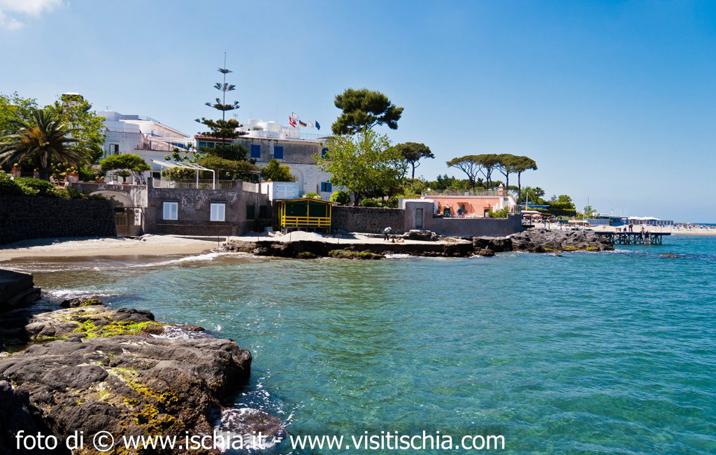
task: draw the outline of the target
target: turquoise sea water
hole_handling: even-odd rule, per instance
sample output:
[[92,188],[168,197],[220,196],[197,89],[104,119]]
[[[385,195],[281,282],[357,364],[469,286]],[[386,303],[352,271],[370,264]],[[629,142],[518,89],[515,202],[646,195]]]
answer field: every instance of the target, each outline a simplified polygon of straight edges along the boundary
[[287,420],[291,433],[359,434],[384,430],[418,434],[423,430],[454,434],[503,434],[508,453],[716,453],[716,238],[671,237],[660,247],[635,247],[612,253],[576,253],[563,255],[505,254],[492,258],[456,259],[405,258],[362,262],[327,259],[309,261],[218,257],[211,261],[175,261],[160,267],[118,267],[37,274],[37,281],[48,290],[107,293],[111,304],[151,309],[159,319],[202,325],[252,351],[254,366],[251,388],[237,401],[263,407]]

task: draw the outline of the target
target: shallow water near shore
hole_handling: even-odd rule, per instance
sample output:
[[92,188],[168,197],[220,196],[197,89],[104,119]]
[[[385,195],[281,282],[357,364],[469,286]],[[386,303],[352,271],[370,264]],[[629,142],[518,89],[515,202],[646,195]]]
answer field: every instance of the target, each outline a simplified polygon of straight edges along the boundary
[[251,350],[254,356],[251,388],[237,402],[262,407],[289,422],[289,432],[358,435],[394,430],[404,434],[440,431],[444,434],[503,434],[510,453],[716,453],[716,238],[669,237],[663,246],[625,248],[612,253],[574,253],[561,255],[502,254],[492,258],[449,259],[397,258],[375,261],[265,259],[226,255],[177,261],[172,257],[153,265],[133,262],[64,263],[52,260],[53,268],[36,261],[30,265],[40,287],[58,296],[81,293],[100,293],[113,305],[150,309],[161,320],[198,324]]

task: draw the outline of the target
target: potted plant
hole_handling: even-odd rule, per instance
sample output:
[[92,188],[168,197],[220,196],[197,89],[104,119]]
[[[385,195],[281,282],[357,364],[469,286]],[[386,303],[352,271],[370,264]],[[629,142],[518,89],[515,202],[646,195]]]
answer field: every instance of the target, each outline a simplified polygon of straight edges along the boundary
[[79,173],[75,167],[72,167],[67,169],[66,175],[66,179],[68,183],[78,183],[79,181]]

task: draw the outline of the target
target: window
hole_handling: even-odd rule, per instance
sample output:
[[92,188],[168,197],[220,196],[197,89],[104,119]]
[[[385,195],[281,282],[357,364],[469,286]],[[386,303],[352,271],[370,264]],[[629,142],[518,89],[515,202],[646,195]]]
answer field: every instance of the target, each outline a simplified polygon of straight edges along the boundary
[[321,157],[325,158],[328,154],[329,149],[324,147],[321,151]]
[[110,154],[118,154],[119,152],[119,144],[110,144]]
[[225,222],[225,203],[210,203],[210,221],[215,222]]
[[261,156],[261,145],[259,144],[252,144],[250,147],[250,157],[253,158],[260,158]]
[[178,202],[163,202],[163,220],[178,220]]
[[284,150],[283,146],[274,146],[274,158],[277,159],[283,159],[284,157]]
[[321,182],[320,185],[320,191],[323,192],[332,192],[332,184],[329,182]]

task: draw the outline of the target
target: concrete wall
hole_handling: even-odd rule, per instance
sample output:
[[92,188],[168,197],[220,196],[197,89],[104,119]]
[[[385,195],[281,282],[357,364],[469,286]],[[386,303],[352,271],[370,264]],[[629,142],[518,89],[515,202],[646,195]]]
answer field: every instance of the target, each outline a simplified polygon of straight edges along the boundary
[[334,206],[332,210],[332,230],[343,230],[351,232],[370,233],[382,233],[385,227],[391,226],[394,233],[400,233],[404,232],[404,210],[398,209],[340,206]]
[[[441,235],[461,237],[486,236],[504,236],[523,231],[521,215],[512,215],[507,218],[446,218],[433,216],[433,201],[405,201],[405,230],[420,228],[430,230]],[[422,208],[422,218],[418,217]]]
[[504,236],[523,231],[521,216],[517,215],[512,215],[507,218],[433,218],[428,224],[427,229],[442,235],[461,237],[488,236]]
[[[238,235],[271,225],[269,202],[266,194],[243,191],[241,181],[232,189],[219,189],[215,190],[195,189],[153,188],[150,181],[148,188],[148,205],[144,212],[144,232],[155,234],[167,234],[213,236]],[[225,203],[225,221],[221,222],[210,221],[210,203]],[[178,202],[178,220],[163,220],[163,206],[163,202]],[[267,207],[263,209],[269,220],[258,220],[261,213],[261,206]],[[254,218],[248,219],[248,206],[254,206]]]
[[[329,182],[331,177],[329,173],[322,171],[316,164],[300,164],[286,163],[301,189],[301,196],[308,193],[314,192],[319,194],[323,200],[328,200],[332,192],[321,192],[321,182]],[[334,186],[333,191],[336,191],[341,188],[335,187]]]
[[266,194],[271,202],[277,199],[289,199],[298,198],[302,196],[301,188],[298,182],[277,182],[269,181],[260,183],[260,192]]
[[116,231],[112,201],[91,199],[76,199],[68,200],[57,198],[52,198],[3,195],[0,199],[0,244],[39,238],[76,237],[97,237],[116,236]]
[[70,185],[84,194],[93,194],[100,195],[108,199],[114,199],[117,204],[126,207],[145,207],[147,204],[147,185],[127,185],[112,183],[79,182]]

